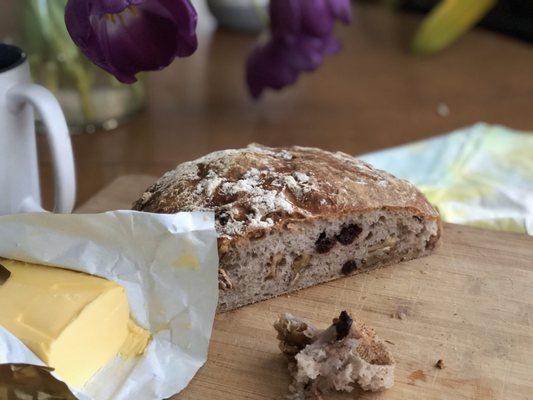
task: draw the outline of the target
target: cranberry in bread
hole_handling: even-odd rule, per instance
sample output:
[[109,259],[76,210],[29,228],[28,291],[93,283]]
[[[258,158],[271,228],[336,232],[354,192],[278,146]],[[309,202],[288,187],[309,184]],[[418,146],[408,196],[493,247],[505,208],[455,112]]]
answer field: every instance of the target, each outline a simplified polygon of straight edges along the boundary
[[219,311],[225,311],[331,280],[429,254],[435,247],[441,234],[441,225],[438,213],[414,186],[351,156],[340,152],[333,153],[318,149],[301,147],[271,148],[253,144],[246,148],[214,152],[196,160],[183,163],[167,173],[143,194],[133,206],[135,210],[160,213],[173,213],[183,211],[214,211],[219,239]]

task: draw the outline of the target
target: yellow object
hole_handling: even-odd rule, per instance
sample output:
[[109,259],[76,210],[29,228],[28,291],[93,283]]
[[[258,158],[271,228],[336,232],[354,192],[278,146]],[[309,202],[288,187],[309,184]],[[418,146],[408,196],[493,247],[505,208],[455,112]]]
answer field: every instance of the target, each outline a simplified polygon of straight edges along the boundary
[[135,322],[130,319],[128,326],[128,335],[125,341],[121,347],[119,353],[124,358],[129,358],[144,354],[151,337],[150,333],[137,325]]
[[198,257],[193,254],[184,254],[177,259],[174,265],[179,268],[199,269],[200,265],[200,261],[199,261]]
[[130,321],[130,312],[126,293],[123,287],[114,282],[86,274],[58,268],[42,266],[8,260],[0,260],[1,264],[10,271],[11,275],[4,284],[0,286],[0,324],[19,339],[45,363],[54,369],[60,378],[73,387],[81,388],[90,378],[119,352],[127,340],[137,344],[134,354],[143,352],[138,346],[146,346],[148,333]]
[[360,156],[361,159],[402,179],[408,180],[421,190],[432,204],[438,208],[443,221],[459,224],[471,225],[483,228],[533,234],[533,134],[529,132],[520,132],[501,126],[479,123],[445,135],[398,147]]
[[432,54],[448,46],[469,29],[479,22],[482,18],[495,4],[497,0],[442,0],[430,13],[424,20],[415,36],[412,45],[413,52],[419,54]]

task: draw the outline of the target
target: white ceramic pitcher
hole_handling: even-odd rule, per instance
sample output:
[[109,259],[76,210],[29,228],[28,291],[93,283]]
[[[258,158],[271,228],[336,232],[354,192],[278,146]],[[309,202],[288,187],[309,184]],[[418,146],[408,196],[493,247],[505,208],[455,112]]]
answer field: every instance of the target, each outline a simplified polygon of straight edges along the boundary
[[0,43],[0,215],[42,211],[37,154],[34,111],[39,114],[45,128],[53,165],[55,184],[55,201],[54,212],[67,213],[72,211],[75,201],[75,177],[73,156],[70,137],[64,115],[55,97],[44,87],[31,83],[29,65],[24,52],[17,47]]

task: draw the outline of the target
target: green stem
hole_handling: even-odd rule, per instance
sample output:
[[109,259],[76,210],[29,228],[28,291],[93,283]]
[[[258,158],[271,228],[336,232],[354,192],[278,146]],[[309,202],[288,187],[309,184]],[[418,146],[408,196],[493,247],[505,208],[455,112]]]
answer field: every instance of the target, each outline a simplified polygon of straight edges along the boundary
[[[95,112],[91,96],[91,89],[93,81],[91,74],[91,65],[84,66],[84,59],[72,42],[64,23],[64,10],[67,0],[24,0],[25,26],[26,45],[32,61],[33,71],[42,83],[53,91],[59,90],[69,79],[77,90],[80,98],[81,108],[85,119],[89,120],[94,117]],[[39,65],[35,65],[38,61]]]
[[44,64],[44,76],[43,83],[47,88],[53,92],[57,92],[59,88],[59,82],[58,67],[56,63],[52,61],[46,61]]
[[260,4],[258,0],[252,0],[256,13],[261,22],[264,26],[268,26],[270,22],[269,19],[268,15],[265,11],[265,8]]
[[80,99],[82,110],[84,116],[87,121],[91,121],[94,117],[95,113],[91,93],[92,81],[86,69],[81,65],[76,63],[67,68],[71,71],[71,74],[74,79],[76,88],[77,88]]

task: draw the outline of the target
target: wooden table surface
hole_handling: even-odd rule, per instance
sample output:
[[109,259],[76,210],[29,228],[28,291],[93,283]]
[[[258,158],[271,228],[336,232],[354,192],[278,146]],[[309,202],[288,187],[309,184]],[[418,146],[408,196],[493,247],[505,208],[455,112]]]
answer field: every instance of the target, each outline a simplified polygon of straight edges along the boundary
[[[382,393],[358,393],[324,396],[329,400],[533,400],[531,365],[533,357],[533,330],[531,324],[533,303],[533,237],[444,223],[442,243],[433,255],[359,275],[337,280],[225,313],[216,315],[207,362],[184,391],[171,400],[282,400],[287,392],[288,380],[286,361],[280,353],[272,324],[282,312],[290,312],[322,327],[343,309],[373,326],[382,339],[386,340],[397,362],[394,388]],[[77,211],[87,213],[126,208],[155,178],[145,175],[130,175],[120,177],[94,196]],[[445,368],[441,370],[434,365],[439,358],[444,360]]]
[[[354,22],[349,28],[339,28],[339,36],[344,40],[344,52],[327,60],[317,73],[302,77],[296,86],[282,93],[269,93],[259,102],[250,101],[244,85],[243,65],[248,52],[255,40],[255,36],[228,32],[218,32],[202,38],[199,50],[192,58],[177,61],[163,72],[149,74],[149,104],[147,110],[113,131],[73,137],[78,177],[78,204],[120,175],[131,173],[160,174],[179,163],[216,149],[243,146],[253,141],[271,145],[301,144],[342,150],[353,155],[424,138],[480,121],[503,124],[516,128],[533,130],[533,78],[533,47],[524,42],[481,29],[470,32],[451,48],[433,57],[423,58],[412,56],[407,50],[408,43],[421,18],[417,15],[394,13],[383,7],[372,5],[355,5]],[[45,197],[49,199],[52,189],[51,169],[46,151],[42,149],[41,156]],[[440,116],[436,111],[441,102],[451,110],[447,117]],[[0,38],[14,28],[12,23],[0,25]],[[2,6],[0,20],[9,18],[9,7]]]

